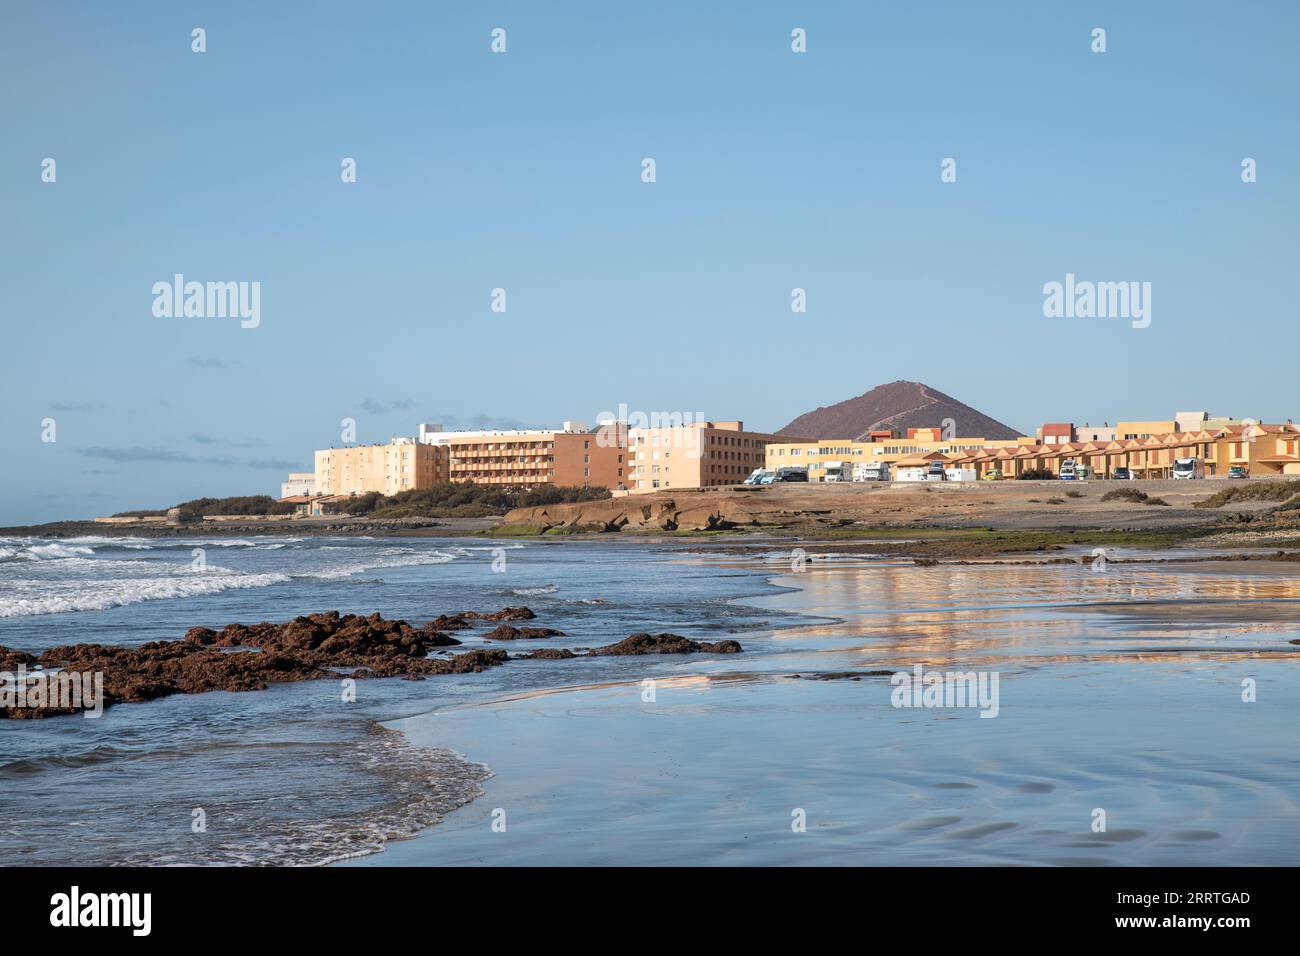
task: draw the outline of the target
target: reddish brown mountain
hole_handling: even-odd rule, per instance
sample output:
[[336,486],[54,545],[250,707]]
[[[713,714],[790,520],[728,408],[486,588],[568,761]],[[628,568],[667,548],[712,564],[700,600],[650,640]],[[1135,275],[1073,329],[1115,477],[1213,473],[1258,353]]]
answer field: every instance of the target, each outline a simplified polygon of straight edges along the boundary
[[988,439],[1015,439],[1024,433],[995,420],[921,382],[901,381],[879,386],[862,395],[803,414],[778,431],[779,434],[811,439],[864,439],[869,431],[894,429],[904,436],[909,427],[943,427],[944,419],[953,419],[956,437],[980,437]]

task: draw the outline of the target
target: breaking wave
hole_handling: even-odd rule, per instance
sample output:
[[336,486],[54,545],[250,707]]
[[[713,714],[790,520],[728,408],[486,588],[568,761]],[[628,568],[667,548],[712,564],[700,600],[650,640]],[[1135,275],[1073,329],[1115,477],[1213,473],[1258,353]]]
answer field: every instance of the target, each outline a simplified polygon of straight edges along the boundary
[[[29,538],[0,538],[0,618],[110,609],[140,602],[206,596],[230,590],[260,588],[298,580],[343,581],[365,573],[388,569],[444,564],[457,559],[453,552],[397,546],[378,549],[342,548],[325,555],[320,548],[291,548],[303,539],[152,540],[87,537],[52,541]],[[238,569],[210,563],[197,567],[188,559],[192,549],[212,546],[268,553],[251,568]],[[226,551],[233,561],[238,551]],[[177,548],[184,559],[178,561]]]

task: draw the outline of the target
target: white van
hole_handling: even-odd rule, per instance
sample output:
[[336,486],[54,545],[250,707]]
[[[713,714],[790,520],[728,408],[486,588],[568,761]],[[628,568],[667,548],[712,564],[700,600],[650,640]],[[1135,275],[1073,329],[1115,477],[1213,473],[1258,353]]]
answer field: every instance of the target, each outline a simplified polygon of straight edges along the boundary
[[890,471],[888,462],[861,462],[854,465],[852,478],[854,482],[877,481],[890,481]]
[[1176,479],[1203,479],[1205,475],[1204,461],[1197,458],[1177,458],[1174,463],[1172,476]]

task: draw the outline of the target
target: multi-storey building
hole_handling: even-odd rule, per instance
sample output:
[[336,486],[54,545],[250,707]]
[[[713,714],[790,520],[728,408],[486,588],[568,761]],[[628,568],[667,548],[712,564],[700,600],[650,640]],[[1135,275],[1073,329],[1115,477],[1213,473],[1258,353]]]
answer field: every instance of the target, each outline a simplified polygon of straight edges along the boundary
[[387,444],[361,445],[315,451],[314,493],[320,495],[347,495],[377,492],[389,495],[408,490],[428,488],[439,482],[447,481],[447,449],[419,443],[413,437],[395,438]]
[[420,442],[426,446],[444,448],[448,455],[448,473],[451,481],[468,481],[480,484],[523,486],[546,484],[583,487],[603,487],[615,490],[626,488],[627,475],[625,427],[618,423],[608,423],[593,430],[578,422],[565,422],[560,429],[445,431],[438,425],[420,425]]
[[767,447],[770,443],[784,440],[781,436],[744,430],[742,421],[699,421],[691,423],[651,427],[632,427],[627,430],[627,450],[630,468],[629,490],[635,493],[648,493],[656,490],[713,487],[740,483],[755,470],[764,467]]

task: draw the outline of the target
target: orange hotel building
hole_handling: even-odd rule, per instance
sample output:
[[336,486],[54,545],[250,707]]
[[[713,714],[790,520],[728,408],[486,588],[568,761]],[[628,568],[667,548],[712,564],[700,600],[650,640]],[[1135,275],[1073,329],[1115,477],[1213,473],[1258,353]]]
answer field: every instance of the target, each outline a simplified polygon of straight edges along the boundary
[[419,436],[420,443],[447,447],[449,456],[448,471],[450,481],[471,481],[477,484],[522,486],[546,484],[582,487],[604,487],[614,490],[625,488],[627,480],[626,428],[617,422],[591,429],[579,422],[565,422],[561,429],[443,431],[440,425],[421,424]]

